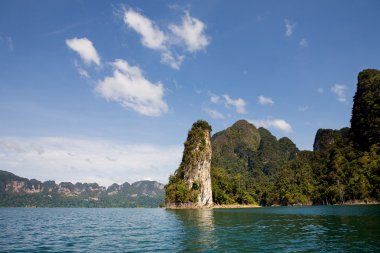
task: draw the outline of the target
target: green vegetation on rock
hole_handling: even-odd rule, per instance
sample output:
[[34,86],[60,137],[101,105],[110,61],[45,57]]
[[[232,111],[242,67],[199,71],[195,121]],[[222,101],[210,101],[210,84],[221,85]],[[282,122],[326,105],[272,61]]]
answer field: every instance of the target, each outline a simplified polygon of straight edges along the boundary
[[215,134],[212,138],[213,153],[212,162],[212,177],[214,202],[218,204],[250,204],[259,203],[263,205],[273,203],[275,198],[273,192],[275,185],[275,174],[285,162],[294,160],[299,152],[294,143],[289,138],[282,138],[278,140],[267,130],[263,128],[258,129],[252,124],[244,120],[239,120],[233,125],[225,130]]
[[286,137],[278,140],[267,130],[263,128],[258,129],[247,121],[241,120],[225,130],[215,134],[212,138],[213,155],[212,162],[212,182],[214,202],[218,204],[231,204],[235,203],[244,204],[248,201],[253,201],[263,205],[331,204],[360,201],[380,201],[380,70],[364,70],[358,76],[358,88],[354,98],[354,104],[351,122],[351,129],[347,127],[339,130],[325,129],[319,129],[316,134],[314,144],[314,151],[299,151],[293,142]]
[[190,190],[186,183],[184,179],[181,179],[174,176],[170,176],[169,182],[165,187],[166,194],[165,197],[165,203],[192,203],[196,202],[199,193],[198,189],[194,189],[194,187],[193,186]]
[[354,102],[352,111],[351,126],[351,133],[353,142],[357,148],[363,151],[369,151],[371,145],[380,143],[380,70],[368,69],[359,73],[358,80],[357,90],[354,97]]
[[[165,199],[166,206],[197,205],[202,205],[212,200],[211,193],[210,170],[211,156],[210,133],[212,129],[208,122],[201,120],[199,120],[193,124],[191,129],[188,133],[187,139],[184,145],[184,150],[182,160],[179,167],[169,179],[169,183],[165,187],[166,192]],[[210,195],[209,201],[207,195]],[[209,185],[209,190],[208,188],[207,182]]]

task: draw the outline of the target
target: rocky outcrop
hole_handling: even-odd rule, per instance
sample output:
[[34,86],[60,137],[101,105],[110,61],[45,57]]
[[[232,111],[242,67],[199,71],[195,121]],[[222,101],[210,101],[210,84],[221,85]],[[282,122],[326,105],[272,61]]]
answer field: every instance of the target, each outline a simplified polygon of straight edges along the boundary
[[213,204],[212,199],[211,174],[210,176],[212,152],[210,134],[211,130],[211,126],[205,121],[198,121],[193,124],[192,128],[189,132],[185,144],[182,161],[179,167],[173,176],[170,177],[168,185],[166,187],[166,196],[165,201],[167,207],[195,207],[199,208],[204,207],[209,207]]
[[335,146],[343,143],[348,141],[349,135],[349,128],[343,128],[339,130],[327,129],[318,129],[314,140],[313,149],[315,151],[327,151],[334,147]]
[[211,178],[210,174],[211,166],[211,158],[212,154],[210,136],[210,131],[207,129],[202,129],[203,134],[201,139],[196,142],[195,149],[191,150],[187,150],[187,152],[190,152],[194,160],[189,162],[188,164],[184,164],[184,178],[189,188],[194,188],[199,189],[199,193],[196,204],[201,207],[206,206],[210,206],[212,203],[212,199]]

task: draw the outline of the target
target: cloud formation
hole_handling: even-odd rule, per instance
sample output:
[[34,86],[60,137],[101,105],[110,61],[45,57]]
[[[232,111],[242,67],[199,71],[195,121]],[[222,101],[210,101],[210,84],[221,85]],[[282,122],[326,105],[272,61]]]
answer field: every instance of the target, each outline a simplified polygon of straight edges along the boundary
[[271,98],[267,97],[261,95],[261,96],[258,97],[258,103],[262,105],[273,105],[274,103],[274,102]]
[[190,16],[189,12],[185,12],[185,15],[182,20],[182,24],[178,26],[173,24],[169,26],[169,28],[175,36],[179,38],[185,43],[186,47],[189,52],[195,52],[206,48],[209,43],[209,38],[205,34],[205,26],[203,22],[195,18]]
[[79,63],[75,60],[74,62],[74,66],[77,68],[79,75],[83,78],[90,78],[90,76],[86,70],[81,67]]
[[334,93],[336,97],[339,102],[347,102],[346,96],[347,86],[345,85],[338,84],[334,84],[331,88],[331,92]]
[[92,63],[96,64],[96,65],[100,66],[100,58],[92,42],[88,39],[84,37],[85,38],[75,38],[77,37],[70,39],[66,40],[66,45],[71,49],[77,53],[78,53],[81,58],[84,62],[85,64],[89,65]]
[[70,181],[71,182],[96,182],[104,186],[108,186],[113,183],[133,182],[146,179],[166,183],[169,175],[177,168],[181,158],[183,147],[177,146],[158,146],[150,144],[124,144],[109,140],[100,139],[78,138],[50,137],[24,138],[10,137],[2,137],[0,140],[0,150],[1,154],[0,167],[23,177],[31,178],[35,178],[42,181],[49,180],[54,180],[58,182]]
[[293,24],[287,19],[284,20],[285,24],[285,28],[286,28],[285,34],[288,38],[289,37],[293,34],[294,28],[296,25],[294,22]]
[[[210,102],[213,104],[221,104],[225,106],[226,108],[230,108],[232,107],[237,113],[241,114],[245,114],[247,113],[246,106],[247,104],[245,100],[241,98],[234,99],[232,98],[227,94],[225,94],[221,96],[214,94],[210,93]],[[224,114],[219,115],[220,113],[214,110],[209,110],[207,111],[203,110],[213,118],[224,118]]]
[[140,35],[142,45],[146,47],[160,52],[161,62],[168,65],[174,69],[179,69],[185,58],[184,52],[180,53],[176,53],[175,46],[183,46],[187,52],[193,53],[206,48],[209,43],[209,39],[205,34],[206,27],[203,22],[189,15],[189,12],[185,12],[181,25],[170,24],[168,28],[170,32],[165,32],[158,27],[153,21],[132,9],[127,9],[124,14],[124,21],[127,26],[132,29]]
[[151,20],[137,12],[132,9],[129,9],[125,11],[124,17],[124,21],[128,26],[141,35],[141,41],[143,45],[149,48],[154,49],[165,49],[165,44],[167,39],[165,35]]
[[113,63],[114,70],[113,75],[106,77],[101,81],[98,84],[96,88],[96,92],[108,100],[117,102],[125,108],[130,109],[146,116],[158,116],[168,111],[168,107],[163,98],[164,96],[164,89],[161,82],[155,83],[157,84],[152,83],[144,77],[138,66],[130,66],[127,61],[119,59]]
[[247,104],[245,100],[241,98],[236,99],[232,99],[230,96],[225,94],[224,96],[223,94],[224,102],[226,107],[233,106],[235,109],[237,113],[241,114],[245,114],[247,113],[246,108],[246,104]]
[[172,52],[168,50],[164,50],[161,54],[161,63],[163,63],[167,64],[172,68],[178,70],[182,64],[185,58],[185,56],[176,54],[174,56]]
[[282,119],[267,119],[263,120],[255,120],[249,121],[257,127],[272,128],[276,129],[284,133],[291,133],[293,129],[289,123]]

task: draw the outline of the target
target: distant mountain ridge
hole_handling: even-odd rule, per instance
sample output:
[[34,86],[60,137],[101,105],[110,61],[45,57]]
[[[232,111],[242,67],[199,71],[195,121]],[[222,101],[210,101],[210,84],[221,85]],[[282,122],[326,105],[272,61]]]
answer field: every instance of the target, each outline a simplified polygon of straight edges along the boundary
[[57,184],[53,181],[48,181],[42,182],[35,179],[29,179],[17,176],[9,172],[0,170],[0,206],[13,206],[68,207],[157,207],[163,202],[165,192],[164,185],[155,181],[139,181],[131,184],[127,183],[119,185],[115,183],[108,187],[100,186],[96,183],[78,183],[74,184],[70,182],[64,182]]

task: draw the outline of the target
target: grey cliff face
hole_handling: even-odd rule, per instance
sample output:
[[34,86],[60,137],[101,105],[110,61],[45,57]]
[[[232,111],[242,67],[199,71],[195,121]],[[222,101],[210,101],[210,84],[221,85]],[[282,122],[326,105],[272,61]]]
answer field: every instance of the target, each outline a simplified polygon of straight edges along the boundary
[[199,193],[197,201],[196,206],[203,207],[211,206],[213,204],[212,199],[211,174],[210,176],[212,151],[211,145],[210,132],[204,129],[204,139],[200,140],[194,151],[197,155],[194,156],[194,161],[188,165],[186,169],[185,168],[184,178],[190,188],[192,188],[194,184],[199,184]]

